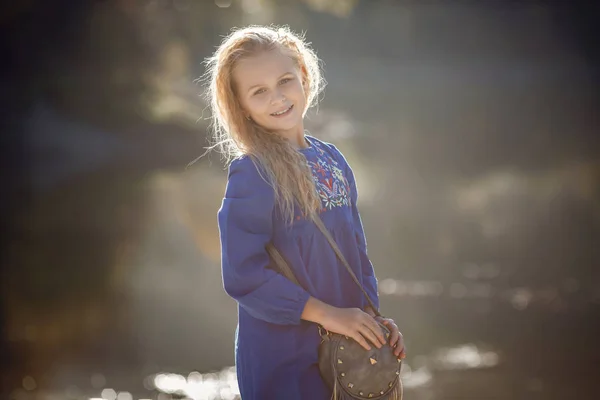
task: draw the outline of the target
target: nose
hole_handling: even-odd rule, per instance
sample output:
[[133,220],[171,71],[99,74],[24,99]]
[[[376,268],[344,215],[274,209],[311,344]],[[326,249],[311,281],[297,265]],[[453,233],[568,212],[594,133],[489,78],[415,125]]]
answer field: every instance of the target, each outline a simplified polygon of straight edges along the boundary
[[271,99],[271,104],[274,105],[279,104],[285,102],[286,98],[282,91],[278,90],[273,92],[273,95]]

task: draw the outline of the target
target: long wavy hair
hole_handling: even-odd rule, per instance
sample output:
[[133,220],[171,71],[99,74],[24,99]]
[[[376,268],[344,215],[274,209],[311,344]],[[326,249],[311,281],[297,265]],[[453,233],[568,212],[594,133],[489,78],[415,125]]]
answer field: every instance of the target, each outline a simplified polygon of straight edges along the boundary
[[226,36],[212,57],[206,59],[207,71],[205,76],[207,83],[206,94],[212,113],[213,142],[211,148],[218,148],[229,163],[234,159],[245,155],[251,157],[264,178],[274,188],[275,202],[285,219],[291,223],[294,218],[294,211],[296,203],[304,215],[312,219],[320,206],[320,202],[312,175],[304,156],[293,147],[291,143],[275,132],[266,129],[246,118],[237,95],[232,73],[238,62],[243,59],[264,51],[279,50],[292,58],[301,72],[306,100],[306,105],[302,115],[318,101],[318,96],[325,84],[321,74],[319,59],[302,36],[294,33],[287,27],[273,26],[251,26],[235,30]]

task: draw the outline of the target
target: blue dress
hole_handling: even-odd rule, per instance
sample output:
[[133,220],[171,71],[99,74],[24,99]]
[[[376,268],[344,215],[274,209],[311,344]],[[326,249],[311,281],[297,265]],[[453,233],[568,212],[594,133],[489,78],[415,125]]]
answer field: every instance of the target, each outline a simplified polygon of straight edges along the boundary
[[[238,324],[235,337],[235,359],[239,388],[243,400],[329,400],[332,394],[320,376],[318,368],[318,347],[320,340],[316,324],[300,319],[309,295],[335,307],[358,307],[364,310],[368,303],[344,266],[337,258],[326,239],[313,222],[297,215],[292,226],[286,225],[274,203],[273,188],[265,182],[249,157],[241,157],[230,164],[226,192],[218,216],[222,255],[222,276],[224,289],[238,303]],[[368,255],[362,223],[356,206],[357,194],[353,173],[345,159],[336,147],[307,135],[309,147],[301,150],[311,168],[322,206],[320,216],[374,303],[379,308],[377,281]],[[269,259],[264,246],[271,240],[289,263],[303,289],[267,267]]]

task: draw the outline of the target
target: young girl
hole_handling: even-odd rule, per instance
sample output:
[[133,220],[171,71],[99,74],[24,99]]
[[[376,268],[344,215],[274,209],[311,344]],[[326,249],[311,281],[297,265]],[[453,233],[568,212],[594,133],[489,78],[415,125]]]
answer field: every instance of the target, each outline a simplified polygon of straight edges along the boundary
[[[405,358],[402,336],[393,320],[375,316],[363,295],[311,218],[318,213],[373,301],[379,307],[376,277],[367,254],[364,233],[357,207],[357,192],[353,172],[337,147],[305,134],[303,118],[322,88],[319,60],[306,43],[288,29],[252,26],[232,32],[222,43],[208,63],[210,84],[208,90],[217,142],[230,161],[227,188],[218,216],[222,251],[222,275],[225,291],[238,302],[238,325],[236,330],[235,357],[239,388],[243,400],[327,400],[332,394],[320,376],[317,362],[320,337],[315,322],[330,331],[352,337],[366,349],[386,343],[376,317],[391,330],[390,343],[397,357]],[[270,261],[265,247],[271,241],[286,259],[302,287],[298,286],[269,267]]]

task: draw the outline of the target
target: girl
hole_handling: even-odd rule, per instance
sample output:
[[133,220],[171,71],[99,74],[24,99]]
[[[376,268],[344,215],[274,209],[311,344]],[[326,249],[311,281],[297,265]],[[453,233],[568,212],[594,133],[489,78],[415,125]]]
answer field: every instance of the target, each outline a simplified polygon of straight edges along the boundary
[[[224,289],[238,304],[238,322],[235,341],[235,358],[239,388],[243,400],[327,400],[332,394],[320,376],[317,362],[320,337],[315,323],[321,324],[325,329],[351,337],[368,350],[372,346],[381,347],[385,339],[364,296],[312,220],[313,216],[318,213],[375,304],[379,308],[376,276],[367,254],[364,233],[357,207],[357,191],[352,170],[336,147],[304,133],[303,120],[306,111],[316,101],[323,84],[316,55],[302,39],[286,28],[252,26],[234,31],[226,37],[212,58],[208,60],[209,95],[217,144],[231,162],[225,196],[218,214],[222,254],[222,274]],[[271,241],[288,261],[302,288],[267,266],[271,263],[264,246]],[[404,346],[401,334],[393,320],[377,317],[391,330],[390,341],[397,357],[404,358]]]

